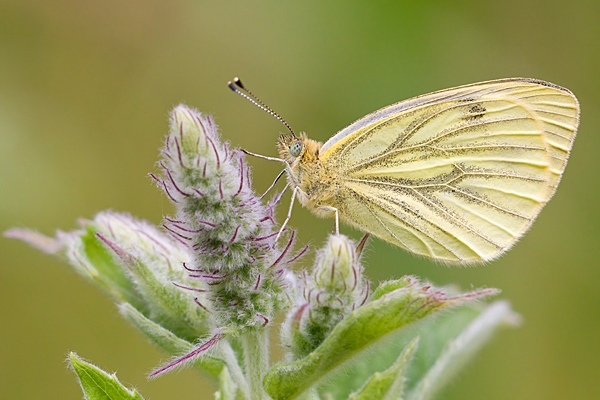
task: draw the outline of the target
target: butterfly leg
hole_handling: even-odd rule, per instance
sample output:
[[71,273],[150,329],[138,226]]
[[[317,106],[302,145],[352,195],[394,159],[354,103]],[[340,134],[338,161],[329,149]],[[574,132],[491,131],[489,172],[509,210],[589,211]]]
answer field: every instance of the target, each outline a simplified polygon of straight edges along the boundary
[[240,149],[242,152],[248,155],[263,159],[272,161],[276,161],[281,162],[287,164],[286,161],[280,158],[272,157],[270,157],[253,153],[244,149]]
[[338,209],[333,207],[331,207],[335,212],[335,231],[336,235],[339,235],[339,216]]
[[291,198],[287,216],[278,233],[275,239],[275,241],[277,241],[281,235],[291,217],[293,205],[294,205],[295,198],[299,189],[299,187],[295,186],[293,190]]
[[290,183],[288,183],[284,188],[277,196],[273,201],[272,203],[275,205],[279,204],[283,196],[290,186]]
[[286,169],[283,169],[279,174],[270,186],[260,197],[261,201],[265,196],[276,184],[281,177],[286,171]]
[[339,234],[339,216],[338,209],[334,207],[330,206],[321,206],[320,205],[319,210],[333,212],[335,213],[335,234]]

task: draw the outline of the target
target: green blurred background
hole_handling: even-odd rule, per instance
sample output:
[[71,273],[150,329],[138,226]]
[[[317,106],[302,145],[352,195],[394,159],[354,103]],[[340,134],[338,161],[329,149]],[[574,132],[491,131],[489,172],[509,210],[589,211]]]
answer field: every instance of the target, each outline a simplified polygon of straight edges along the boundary
[[[77,217],[89,218],[103,209],[126,211],[156,223],[173,208],[146,175],[155,169],[157,150],[167,130],[167,114],[173,106],[182,101],[214,116],[224,137],[233,144],[261,154],[275,155],[275,139],[284,128],[276,121],[230,92],[224,84],[237,75],[297,129],[323,141],[356,119],[378,108],[422,93],[483,80],[520,76],[544,79],[572,89],[582,104],[582,123],[565,176],[556,195],[526,237],[500,260],[475,268],[448,268],[413,256],[374,239],[367,252],[368,274],[373,281],[414,273],[437,284],[459,283],[463,289],[486,286],[498,287],[525,319],[520,329],[502,331],[449,386],[442,399],[561,399],[600,398],[600,236],[598,198],[600,102],[600,3],[596,1],[361,1],[140,1],[44,1],[0,1],[0,228],[31,227],[47,234],[75,228]],[[205,379],[188,370],[149,382],[144,375],[164,357],[122,320],[110,300],[58,261],[14,240],[0,240],[0,399],[80,399],[82,395],[64,360],[70,349],[110,371],[116,371],[123,382],[140,389],[147,399],[210,399],[214,390]],[[333,224],[297,207],[290,223],[299,229],[301,242],[320,245]],[[252,160],[255,188],[264,191],[276,174],[273,164],[260,160]]]

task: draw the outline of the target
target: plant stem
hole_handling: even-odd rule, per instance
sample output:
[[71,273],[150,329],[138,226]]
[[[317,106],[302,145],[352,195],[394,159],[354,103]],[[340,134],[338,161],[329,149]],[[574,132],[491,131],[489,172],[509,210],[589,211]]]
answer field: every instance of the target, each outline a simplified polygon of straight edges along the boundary
[[230,373],[233,380],[244,395],[247,400],[250,400],[250,389],[247,382],[246,378],[243,373],[233,350],[228,342],[224,341],[225,343],[221,344],[221,353],[226,363]]
[[268,328],[259,328],[257,329],[250,329],[241,336],[244,351],[246,379],[249,382],[251,395],[250,400],[262,400],[267,398],[266,394],[264,391],[262,382],[268,368],[269,358],[269,353]]

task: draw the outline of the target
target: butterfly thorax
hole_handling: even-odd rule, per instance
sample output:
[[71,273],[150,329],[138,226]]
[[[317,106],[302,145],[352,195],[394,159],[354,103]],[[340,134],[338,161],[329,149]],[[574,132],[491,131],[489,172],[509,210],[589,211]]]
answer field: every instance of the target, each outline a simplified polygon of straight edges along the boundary
[[278,149],[281,158],[286,161],[288,181],[292,187],[298,187],[297,196],[299,201],[305,206],[321,216],[326,216],[332,213],[330,206],[337,193],[339,186],[334,174],[330,173],[324,166],[319,156],[322,143],[308,138],[304,132],[300,136],[286,135],[281,135],[278,142]]

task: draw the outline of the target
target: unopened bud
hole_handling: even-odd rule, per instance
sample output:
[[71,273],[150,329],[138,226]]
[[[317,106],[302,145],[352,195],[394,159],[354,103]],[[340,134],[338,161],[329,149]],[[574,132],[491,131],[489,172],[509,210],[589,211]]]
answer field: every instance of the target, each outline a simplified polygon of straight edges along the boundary
[[342,235],[331,235],[326,245],[321,250],[316,261],[314,274],[314,283],[317,288],[326,289],[339,296],[343,296],[350,291],[354,290],[358,283],[358,279],[362,271],[354,248],[354,244],[346,237]]
[[166,149],[178,161],[183,163],[182,167],[191,168],[195,168],[198,156],[204,161],[215,166],[220,163],[220,155],[214,141],[217,136],[216,126],[212,123],[211,119],[203,116],[195,110],[183,105],[179,105],[171,112],[171,130]]
[[356,250],[356,245],[344,235],[329,235],[327,244],[317,253],[313,275],[304,277],[304,301],[289,312],[288,317],[282,331],[283,340],[290,348],[293,355],[298,358],[305,356],[321,344],[339,322],[347,316],[355,309],[364,303],[368,295],[368,285],[362,274],[363,269],[359,261],[359,255]]

